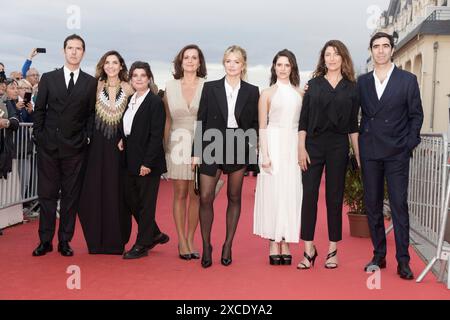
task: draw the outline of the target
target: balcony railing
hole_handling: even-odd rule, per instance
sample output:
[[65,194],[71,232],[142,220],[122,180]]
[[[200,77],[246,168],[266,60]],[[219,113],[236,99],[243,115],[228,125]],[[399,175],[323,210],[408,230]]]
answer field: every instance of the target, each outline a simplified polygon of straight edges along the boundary
[[433,21],[450,20],[450,8],[447,8],[443,9],[438,9],[432,12],[426,19],[426,21]]

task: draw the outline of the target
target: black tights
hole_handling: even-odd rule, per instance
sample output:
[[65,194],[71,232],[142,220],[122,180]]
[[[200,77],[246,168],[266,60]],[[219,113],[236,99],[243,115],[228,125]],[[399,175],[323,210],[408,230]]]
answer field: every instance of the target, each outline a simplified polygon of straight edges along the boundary
[[[200,193],[200,219],[201,231],[203,242],[203,255],[204,259],[209,260],[211,259],[211,231],[214,218],[214,210],[213,205],[215,197],[215,189],[222,172],[221,170],[217,170],[215,178],[201,174],[200,179],[201,190]],[[227,185],[227,194],[228,202],[226,220],[226,239],[223,247],[222,258],[231,258],[231,249],[233,240],[237,227],[240,215],[241,207],[241,201],[242,187],[245,170],[245,168],[230,174],[229,173]]]

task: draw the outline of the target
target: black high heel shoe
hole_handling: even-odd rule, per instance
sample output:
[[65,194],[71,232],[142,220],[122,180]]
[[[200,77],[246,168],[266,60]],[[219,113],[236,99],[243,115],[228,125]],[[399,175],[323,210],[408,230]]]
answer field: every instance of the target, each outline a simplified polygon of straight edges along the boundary
[[281,265],[282,257],[281,255],[270,255],[269,258],[270,265]]
[[191,260],[191,256],[190,252],[189,254],[181,254],[180,252],[180,248],[178,245],[178,248],[179,258],[183,260]]
[[[338,264],[337,263],[327,262],[325,264],[325,268],[328,269],[334,269],[338,268]],[[326,260],[327,261],[332,258],[336,256],[337,254],[337,248],[336,250],[332,252],[327,255]]]
[[283,254],[283,244],[285,244],[288,246],[287,242],[286,244],[284,238],[283,237],[283,242],[281,244],[281,265],[291,265],[292,263],[292,255],[290,254]]
[[211,267],[212,263],[212,247],[213,246],[209,245],[209,255],[207,256],[205,256],[205,251],[203,252],[202,261],[201,259],[201,264],[203,268],[207,268]]
[[200,259],[200,254],[197,252],[192,253],[190,254],[191,258],[191,259],[195,259],[196,260]]
[[281,264],[284,265],[291,265],[292,263],[292,255],[281,255]]
[[[269,255],[269,261],[270,265],[281,265],[282,263],[282,255],[280,254],[271,254],[273,255]],[[281,252],[280,249],[281,251],[279,244],[276,245],[278,245],[278,249],[277,252]],[[275,241],[274,240],[270,240],[271,245],[275,243]]]
[[304,257],[309,261],[310,265],[308,266],[303,263],[299,263],[299,264],[297,267],[297,269],[302,270],[307,270],[314,266],[316,258],[317,258],[318,254],[317,249],[314,247],[315,252],[313,256],[311,258],[305,251],[304,253]]
[[232,256],[231,247],[230,250],[230,254],[229,258],[224,258],[223,255],[224,250],[225,246],[225,244],[222,248],[222,251],[221,264],[225,266],[228,266],[232,264]]

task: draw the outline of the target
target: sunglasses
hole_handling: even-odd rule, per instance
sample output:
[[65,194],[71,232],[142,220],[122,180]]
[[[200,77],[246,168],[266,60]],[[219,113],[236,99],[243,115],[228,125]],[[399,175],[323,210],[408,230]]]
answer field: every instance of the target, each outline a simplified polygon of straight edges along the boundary
[[7,86],[11,84],[16,83],[17,85],[17,81],[16,79],[8,78],[3,82],[7,85]]

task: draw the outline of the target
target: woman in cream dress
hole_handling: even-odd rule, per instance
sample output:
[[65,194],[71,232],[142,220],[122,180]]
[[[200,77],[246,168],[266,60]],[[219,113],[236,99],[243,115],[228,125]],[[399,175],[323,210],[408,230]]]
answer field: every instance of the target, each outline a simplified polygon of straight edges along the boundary
[[172,180],[174,189],[173,212],[178,238],[178,245],[179,257],[184,260],[199,259],[199,253],[195,250],[194,241],[194,236],[199,220],[199,197],[194,193],[193,174],[191,167],[191,150],[198,109],[204,82],[207,73],[205,60],[202,52],[197,45],[188,45],[181,50],[174,59],[174,80],[169,81],[166,85],[166,93],[164,99],[166,110],[165,140],[166,160],[168,168],[168,178]]

